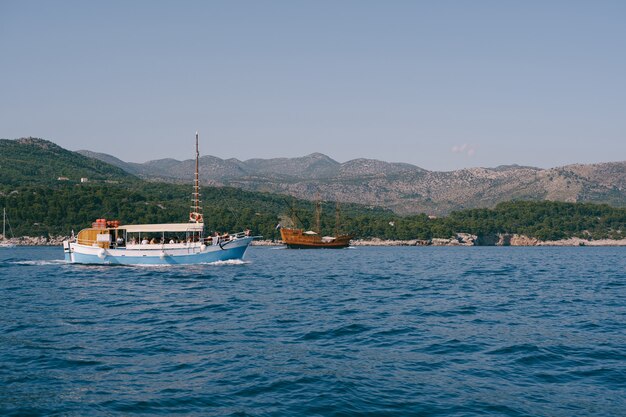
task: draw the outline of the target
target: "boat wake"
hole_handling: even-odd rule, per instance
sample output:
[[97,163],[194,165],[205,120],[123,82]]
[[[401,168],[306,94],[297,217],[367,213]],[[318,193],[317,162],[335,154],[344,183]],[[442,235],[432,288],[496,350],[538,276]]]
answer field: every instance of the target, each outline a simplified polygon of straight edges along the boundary
[[57,265],[65,264],[67,263],[63,260],[24,260],[20,261],[10,261],[6,262],[7,264],[16,265],[34,266],[38,266]]
[[[112,266],[125,267],[141,269],[157,269],[190,268],[196,268],[199,266],[216,266],[239,265],[243,265],[251,263],[250,261],[238,260],[234,260],[218,261],[201,263],[193,264],[144,264],[110,265],[106,265],[107,267]],[[90,265],[86,264],[83,266],[102,267],[102,265]]]
[[[83,264],[79,263],[73,264],[68,263],[64,260],[6,260],[0,263],[0,267],[7,266],[5,267],[16,266],[54,266],[64,265],[71,266],[75,268],[102,269],[107,269],[111,267],[116,267],[138,269],[150,269],[154,270],[165,269],[169,270],[177,268],[186,268],[193,267],[195,265],[180,264],[128,264],[124,265],[118,264],[108,264],[104,265],[100,264]],[[245,265],[252,263],[250,261],[238,260],[227,260],[225,261],[218,261],[195,264],[196,267],[201,266],[220,266]]]
[[238,259],[234,259],[236,260],[215,261],[215,262],[204,263],[204,265],[220,266],[229,265],[243,265],[248,264],[251,262]]

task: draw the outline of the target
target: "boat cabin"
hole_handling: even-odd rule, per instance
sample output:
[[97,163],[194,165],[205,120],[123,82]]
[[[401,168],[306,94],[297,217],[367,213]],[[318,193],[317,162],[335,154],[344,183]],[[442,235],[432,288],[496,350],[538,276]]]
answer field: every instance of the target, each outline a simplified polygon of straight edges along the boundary
[[97,220],[91,228],[80,230],[76,240],[79,245],[98,247],[105,249],[124,248],[137,248],[150,249],[149,245],[157,245],[161,248],[173,245],[177,246],[197,243],[204,243],[203,234],[203,223],[146,224],[138,225],[121,225],[116,221],[102,222]]

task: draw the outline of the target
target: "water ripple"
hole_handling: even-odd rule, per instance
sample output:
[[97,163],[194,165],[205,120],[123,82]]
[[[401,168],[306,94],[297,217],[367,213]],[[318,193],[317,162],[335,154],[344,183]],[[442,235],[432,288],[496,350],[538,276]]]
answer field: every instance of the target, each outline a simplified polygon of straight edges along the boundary
[[623,248],[358,248],[342,251],[293,251],[254,247],[245,262],[218,263],[188,267],[93,267],[62,264],[60,248],[18,248],[0,251],[0,415],[170,415],[263,416],[286,415],[337,416],[361,415],[512,416],[570,416],[623,415],[626,405],[626,259]]

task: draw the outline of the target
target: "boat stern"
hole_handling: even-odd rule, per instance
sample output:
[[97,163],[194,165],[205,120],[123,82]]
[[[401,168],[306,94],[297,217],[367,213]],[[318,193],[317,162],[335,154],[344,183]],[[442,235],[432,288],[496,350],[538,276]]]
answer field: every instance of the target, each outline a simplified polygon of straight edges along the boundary
[[67,240],[63,242],[64,258],[65,262],[72,262],[71,255],[70,242]]

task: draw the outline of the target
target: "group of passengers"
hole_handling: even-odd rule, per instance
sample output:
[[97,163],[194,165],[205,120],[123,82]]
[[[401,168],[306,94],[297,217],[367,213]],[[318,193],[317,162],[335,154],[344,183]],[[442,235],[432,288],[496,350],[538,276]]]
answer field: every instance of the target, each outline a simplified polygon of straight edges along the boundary
[[[193,239],[190,237],[186,239],[181,239],[177,237],[170,238],[169,240],[154,237],[149,240],[148,237],[144,237],[141,241],[141,245],[158,244],[163,244],[167,243],[169,244],[186,243],[190,243],[198,240],[196,238]],[[133,245],[139,243],[137,239],[132,239],[131,242]]]
[[227,241],[231,239],[231,238],[228,233],[221,234],[218,232],[214,232],[213,236],[211,236],[207,238],[206,239],[207,244],[218,245],[219,243]]
[[[169,239],[170,240],[153,237],[149,240],[147,236],[140,240],[136,238],[132,238],[129,244],[135,245],[140,243],[142,245],[149,245],[169,243],[169,244],[188,243],[198,242],[199,238],[196,236],[185,239],[181,239],[177,236]],[[214,232],[213,235],[202,240],[208,245],[217,245],[224,242],[232,240],[234,236],[229,235],[229,233],[220,234],[219,232]],[[121,247],[125,245],[125,240],[121,236],[116,239],[116,246]],[[246,237],[250,235],[250,231],[248,228],[245,232]]]

